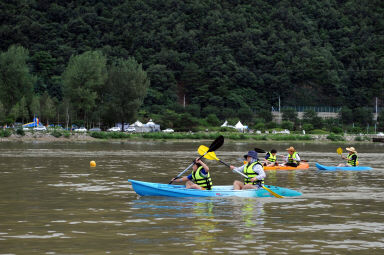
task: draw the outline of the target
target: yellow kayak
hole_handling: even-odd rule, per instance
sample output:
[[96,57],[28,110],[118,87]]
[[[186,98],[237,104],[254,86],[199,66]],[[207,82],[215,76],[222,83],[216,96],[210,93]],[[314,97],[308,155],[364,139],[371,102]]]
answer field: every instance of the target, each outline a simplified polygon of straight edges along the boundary
[[304,170],[309,168],[309,164],[306,162],[301,162],[299,166],[298,167],[284,166],[264,166],[264,170]]

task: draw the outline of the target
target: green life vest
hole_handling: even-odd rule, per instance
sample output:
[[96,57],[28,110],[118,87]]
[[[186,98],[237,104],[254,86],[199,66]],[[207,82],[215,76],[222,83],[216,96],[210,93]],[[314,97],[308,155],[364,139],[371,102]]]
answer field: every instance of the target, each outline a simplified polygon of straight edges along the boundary
[[[348,160],[347,163],[352,166],[356,166],[358,165],[358,161],[357,158],[358,160],[357,154],[349,154],[347,157]],[[356,155],[356,159],[355,160],[351,158],[355,155]]]
[[207,177],[205,177],[201,175],[201,171],[203,168],[201,165],[196,171],[192,171],[192,176],[193,182],[202,187],[208,190],[211,190],[212,184],[212,180],[210,176],[210,174],[208,171]]
[[295,152],[291,155],[290,153],[288,156],[288,163],[294,163],[299,164],[299,162],[294,159],[298,154],[299,153]]
[[248,178],[244,178],[244,183],[246,184],[251,183],[253,185],[260,184],[264,184],[264,179],[262,180],[257,180],[253,182],[250,181],[250,180],[258,175],[259,174],[253,171],[253,166],[257,164],[259,164],[262,168],[262,164],[258,161],[257,161],[250,164],[248,163],[244,168],[243,173],[248,176]]
[[270,152],[268,152],[268,156],[267,160],[271,162],[276,162],[276,157],[277,159],[276,155],[274,155]]

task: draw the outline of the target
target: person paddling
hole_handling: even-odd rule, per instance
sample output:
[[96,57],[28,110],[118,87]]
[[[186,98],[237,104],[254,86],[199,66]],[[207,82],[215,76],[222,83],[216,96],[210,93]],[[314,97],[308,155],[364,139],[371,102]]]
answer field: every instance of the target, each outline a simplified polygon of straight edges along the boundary
[[272,149],[271,151],[266,153],[266,155],[264,159],[264,166],[277,166],[278,164],[276,159],[277,157],[276,158],[277,151],[276,149]]
[[292,146],[285,150],[289,151],[288,152],[288,155],[286,156],[284,165],[286,166],[297,167],[300,163],[301,160],[299,155],[296,151],[294,147],[293,148]]
[[251,189],[258,189],[262,187],[263,186],[266,175],[263,168],[262,164],[259,162],[257,152],[253,151],[249,151],[244,157],[246,159],[247,163],[241,166],[236,168],[236,167],[231,165],[230,168],[234,171],[240,172],[248,176],[248,178],[244,178],[244,182],[239,181],[235,180],[233,184],[233,188],[234,190]]
[[212,180],[210,176],[209,169],[209,168],[203,161],[198,158],[197,157],[192,168],[192,172],[190,175],[179,178],[174,178],[170,181],[173,182],[186,182],[186,185],[185,183],[187,189],[197,189],[204,190],[202,189],[211,190],[212,184]]
[[354,147],[347,147],[346,150],[350,153],[346,156],[348,157],[342,156],[340,156],[344,159],[348,161],[347,162],[346,164],[344,163],[337,165],[340,167],[348,166],[355,167],[358,165],[358,159],[357,152]]

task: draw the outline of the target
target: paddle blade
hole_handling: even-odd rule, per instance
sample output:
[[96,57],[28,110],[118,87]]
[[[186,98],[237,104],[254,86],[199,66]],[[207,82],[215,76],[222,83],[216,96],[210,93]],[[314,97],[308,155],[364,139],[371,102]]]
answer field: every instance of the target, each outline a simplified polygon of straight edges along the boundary
[[211,152],[216,150],[222,146],[224,142],[224,138],[221,134],[219,137],[215,139],[209,147],[208,153],[209,152]]
[[209,160],[219,160],[216,156],[214,152],[208,152],[208,153],[206,152],[210,149],[209,148],[203,145],[201,145],[200,147],[199,145],[198,151],[199,155],[205,156],[203,157]]
[[265,153],[266,151],[262,149],[258,148],[254,148],[254,150],[258,153]]
[[338,147],[336,151],[340,156],[343,152],[343,151],[341,147],[340,147],[339,148]]

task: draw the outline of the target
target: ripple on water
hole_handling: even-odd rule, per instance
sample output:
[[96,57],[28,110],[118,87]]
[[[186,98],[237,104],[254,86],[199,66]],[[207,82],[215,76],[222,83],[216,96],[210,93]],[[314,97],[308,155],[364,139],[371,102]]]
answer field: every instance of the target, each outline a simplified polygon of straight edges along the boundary
[[47,239],[59,237],[62,237],[66,236],[62,233],[51,233],[53,234],[45,235],[38,235],[28,234],[12,236],[7,236],[7,237],[23,239]]

